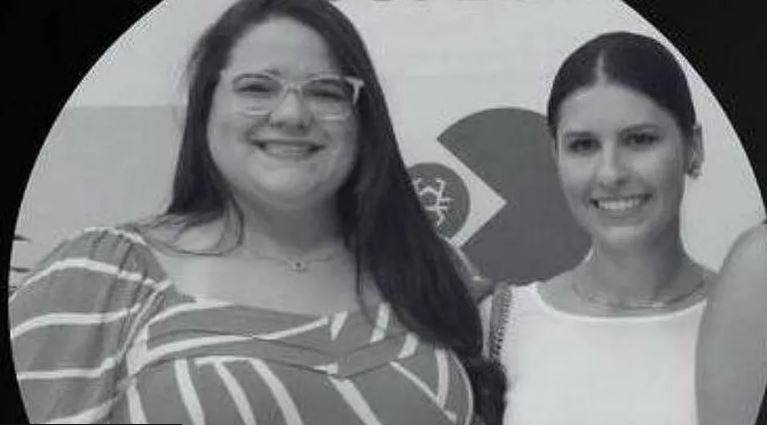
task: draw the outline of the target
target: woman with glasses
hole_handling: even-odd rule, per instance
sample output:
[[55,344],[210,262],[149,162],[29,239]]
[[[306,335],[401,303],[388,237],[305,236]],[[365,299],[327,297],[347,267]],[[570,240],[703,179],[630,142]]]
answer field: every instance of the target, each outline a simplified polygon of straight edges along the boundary
[[698,412],[700,425],[751,425],[758,422],[757,416],[767,414],[764,397],[767,383],[767,303],[767,221],[742,233],[736,241],[725,260],[709,296],[702,320],[697,354],[696,385],[698,392]]
[[477,306],[463,281],[464,269],[456,255],[434,231],[413,190],[397,146],[384,98],[365,46],[351,23],[328,2],[317,0],[239,0],[202,35],[191,58],[187,112],[170,205],[160,217],[115,227],[90,229],[64,242],[39,265],[10,301],[14,364],[27,410],[32,422],[73,422],[305,424],[437,424],[500,423],[504,378],[492,364],[481,357],[482,336]]
[[680,235],[680,206],[687,177],[697,177],[704,157],[701,136],[686,78],[672,54],[656,40],[627,32],[601,34],[572,52],[557,71],[548,101],[548,119],[561,186],[573,215],[592,240],[591,251],[579,265],[551,279],[497,292],[495,304],[505,307],[493,334],[498,356],[506,369],[510,387],[504,423],[513,425],[586,424],[695,424],[694,359],[696,336],[712,272],[693,260],[685,251]]

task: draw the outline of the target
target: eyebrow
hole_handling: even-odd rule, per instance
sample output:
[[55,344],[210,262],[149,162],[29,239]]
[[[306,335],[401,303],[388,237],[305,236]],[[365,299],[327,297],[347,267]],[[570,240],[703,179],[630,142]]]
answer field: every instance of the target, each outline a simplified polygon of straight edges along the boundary
[[[272,68],[266,68],[266,69],[254,71],[240,71],[236,72],[227,70],[223,71],[230,76],[234,81],[242,78],[263,75],[278,77],[283,77],[282,73],[278,69]],[[326,76],[339,76],[343,74],[330,70],[325,71],[311,72],[304,76],[303,79],[308,79]]]
[[264,75],[275,76],[279,77],[280,76],[279,72],[274,72],[268,69],[267,70],[251,71],[236,71],[238,72],[229,71],[225,72],[236,80],[237,79],[248,77]]
[[593,137],[594,133],[589,131],[581,131],[575,130],[573,131],[567,131],[563,133],[562,134],[562,138],[566,140],[587,137]]
[[622,135],[628,133],[639,131],[648,130],[655,132],[660,132],[662,131],[661,127],[655,124],[651,123],[641,123],[633,125],[623,129],[618,133]]

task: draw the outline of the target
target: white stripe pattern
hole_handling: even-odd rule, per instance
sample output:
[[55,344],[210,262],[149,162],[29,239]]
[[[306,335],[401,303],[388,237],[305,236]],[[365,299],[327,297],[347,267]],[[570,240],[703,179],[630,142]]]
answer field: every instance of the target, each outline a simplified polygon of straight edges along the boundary
[[74,424],[78,423],[82,424],[91,423],[98,423],[100,419],[102,419],[110,413],[112,407],[118,398],[114,397],[99,405],[70,416],[55,418],[44,423],[49,424]]
[[[50,370],[37,370],[18,372],[17,377],[18,381],[29,380],[60,379],[81,378],[96,378],[100,377],[106,372],[116,366],[123,357],[131,342],[130,335],[124,345],[116,355],[105,358],[99,366],[92,368],[65,368]],[[170,281],[164,281],[159,283],[155,291],[149,296],[147,301],[139,316],[143,315],[152,304],[153,299],[161,292],[168,287]],[[133,325],[134,330],[139,321]],[[128,365],[130,368],[130,361]]]
[[379,306],[376,324],[374,328],[371,336],[370,343],[374,343],[379,341],[384,338],[385,332],[388,327],[390,316],[390,309],[388,305],[384,303]]
[[415,352],[417,348],[418,344],[418,340],[416,336],[412,332],[408,332],[402,347],[396,359],[401,359],[412,356]]
[[436,397],[440,406],[444,406],[446,402],[449,385],[448,357],[444,349],[435,349],[435,355],[437,366],[437,373],[438,373]]
[[435,393],[429,389],[427,384],[410,371],[405,368],[400,364],[396,362],[390,362],[391,366],[414,384],[419,389],[436,405],[440,408],[440,409],[451,422],[456,423],[457,419],[456,413],[447,409],[446,407],[445,400],[440,401]]
[[181,397],[189,415],[195,425],[205,425],[205,417],[203,409],[189,372],[189,365],[187,359],[177,359],[174,363],[175,374]]
[[251,335],[253,336],[251,337],[266,340],[275,340],[284,338],[302,333],[328,325],[329,320],[328,317],[323,317],[314,321],[295,327],[275,332]]
[[338,363],[330,363],[332,364],[320,365],[316,365],[312,367],[315,369],[330,374],[338,374],[339,368],[339,367]]
[[219,362],[213,364],[216,371],[222,380],[230,395],[243,421],[247,425],[256,425],[257,423],[251,406],[244,391],[240,385],[223,363]]
[[192,311],[197,311],[228,307],[232,304],[223,301],[203,299],[196,299],[195,301],[188,303],[178,305],[168,308],[154,316],[146,325],[150,326],[179,314]]
[[470,380],[467,373],[461,363],[454,358],[453,359],[453,363],[457,369],[462,379],[466,390],[467,396],[467,404],[466,411],[467,413],[463,425],[471,425],[474,414],[474,395],[472,389]]
[[[173,285],[169,280],[157,282],[139,268],[137,272],[125,271],[120,266],[79,257],[55,262],[33,276],[27,282],[47,283],[42,279],[61,270],[76,269],[107,274],[124,281],[138,282],[149,287],[132,286],[143,290],[142,296],[149,293],[144,302],[115,311],[82,313],[74,312],[45,314],[28,320],[11,329],[12,339],[45,327],[89,325],[118,322],[122,319],[130,318],[120,330],[122,341],[112,357],[91,360],[85,368],[26,371],[19,373],[19,380],[32,379],[96,378],[114,369],[125,360],[128,372],[128,377],[120,376],[116,391],[125,397],[130,421],[134,423],[146,423],[155,410],[150,408],[155,401],[150,393],[144,393],[144,387],[139,387],[137,374],[150,364],[185,350],[252,339],[277,340],[306,332],[329,325],[329,336],[335,341],[348,323],[349,312],[341,312],[287,329],[255,335],[220,335],[173,342],[149,349],[150,326],[188,312],[227,307],[233,304],[220,301],[195,298],[194,302],[175,305],[169,308],[157,302],[163,291]],[[231,360],[247,361],[269,389],[287,425],[303,425],[301,413],[286,385],[293,381],[283,381],[265,361],[251,357],[229,356],[208,356],[193,360],[168,358],[167,366],[173,366],[175,380],[178,385],[179,398],[187,412],[194,425],[205,425],[206,419],[199,392],[193,380],[194,364],[212,364],[244,423],[256,425],[256,416],[245,389],[239,381],[245,379],[233,374],[235,369],[224,363]],[[448,398],[449,368],[456,360],[443,353],[435,353],[438,369],[438,385],[433,389],[412,372],[395,361],[391,366],[436,404],[442,403],[441,410],[454,423],[456,415],[444,408]],[[373,408],[378,406],[372,397],[369,403],[353,381],[329,376],[329,380],[344,401],[365,425],[382,425]],[[119,396],[97,405],[70,416],[52,419],[50,423],[86,422],[91,423],[108,420],[116,402],[123,400]],[[378,308],[375,327],[370,335],[371,344],[385,339],[392,320],[389,304],[381,304]],[[139,235],[109,227],[87,228],[84,232],[104,232],[120,236],[142,245],[147,244]],[[409,357],[415,353],[420,343],[414,334],[407,332],[397,358]],[[338,372],[338,363],[312,366],[332,374]],[[463,381],[467,384],[465,372],[461,369]],[[469,393],[469,409],[473,402]],[[92,367],[96,361],[102,362],[98,366]],[[454,379],[456,385],[462,379]]]
[[[122,236],[134,242],[145,246],[147,245],[143,238],[135,233],[122,231],[112,227],[90,227],[78,232],[66,239],[70,241],[89,233],[100,232],[106,231],[115,235]],[[21,291],[24,288],[30,283],[41,279],[55,270],[51,270],[47,272],[48,268],[28,276],[22,283],[22,284],[9,299],[11,303]],[[150,284],[154,282],[148,281],[150,282],[141,282],[145,284]]]
[[128,387],[126,393],[131,423],[136,424],[147,424],[148,422],[139,393],[134,380],[134,383]]
[[137,316],[126,335],[125,342],[120,349],[119,354],[125,357],[128,370],[128,375],[125,380],[130,380],[140,369],[141,365],[139,359],[146,355],[148,338],[148,324],[145,324],[141,330],[138,329],[153,306],[155,301],[166,289],[170,288],[172,284],[170,280],[164,280],[158,284],[155,291],[149,295],[144,303],[144,306]]
[[280,380],[263,361],[253,358],[250,362],[261,377],[270,389],[281,410],[287,425],[304,425],[296,404],[284,385]]
[[330,383],[331,382],[347,403],[357,415],[364,425],[383,425],[372,410],[367,402],[357,388],[351,381],[344,379],[337,379],[329,376]]
[[141,236],[135,233],[122,230],[113,227],[93,226],[84,229],[79,233],[75,237],[83,235],[90,233],[100,233],[104,232],[123,237],[135,243],[146,246],[147,244]]
[[[195,365],[199,366],[225,362],[242,361],[249,362],[255,358],[251,357],[226,355],[208,355],[210,356],[199,357],[194,360]],[[337,374],[339,369],[338,363],[332,363],[330,364],[312,366],[313,369],[333,374]]]
[[147,365],[164,356],[189,349],[202,347],[219,344],[223,344],[242,341],[251,339],[247,337],[235,335],[219,335],[221,336],[203,337],[197,338],[165,344],[143,352],[143,350],[132,350],[129,356],[129,374],[134,375],[142,370]]
[[111,275],[118,279],[140,283],[144,285],[153,285],[158,283],[154,280],[146,277],[142,273],[125,271],[112,264],[102,262],[83,257],[75,257],[57,261],[53,263],[44,269],[31,276],[24,282],[19,291],[57,271],[73,269],[81,269]]
[[235,362],[240,361],[249,362],[253,357],[242,356],[228,355],[209,355],[202,357],[198,357],[194,359],[194,364],[198,366],[208,365],[223,364],[229,362]]
[[19,381],[30,380],[69,379],[70,378],[97,378],[101,376],[107,371],[113,368],[117,363],[120,356],[116,355],[105,358],[100,365],[94,368],[63,368],[51,370],[40,370],[17,372],[17,378]]
[[335,340],[339,334],[348,316],[348,312],[344,311],[336,314],[333,317],[330,328],[331,334],[331,340]]
[[34,329],[52,326],[82,325],[103,324],[118,320],[123,318],[138,311],[141,306],[139,303],[129,308],[113,312],[97,313],[54,313],[38,316],[28,320],[14,327],[11,332],[11,338],[12,340]]
[[298,408],[287,389],[282,382],[271,370],[266,363],[259,359],[241,356],[227,356],[218,355],[199,358],[194,361],[196,365],[204,365],[213,364],[216,368],[220,367],[227,362],[238,361],[245,361],[251,364],[254,369],[261,377],[265,383],[270,389],[274,398],[281,410],[287,425],[303,425],[303,423]]

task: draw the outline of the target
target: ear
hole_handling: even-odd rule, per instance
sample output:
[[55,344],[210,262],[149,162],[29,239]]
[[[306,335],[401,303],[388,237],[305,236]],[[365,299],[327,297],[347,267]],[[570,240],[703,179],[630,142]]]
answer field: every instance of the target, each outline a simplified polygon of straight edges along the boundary
[[559,151],[558,142],[555,136],[550,135],[549,140],[550,152],[555,163],[558,161]]
[[702,140],[702,129],[699,124],[694,124],[688,143],[686,169],[686,173],[693,178],[696,178],[700,176],[703,163],[705,157],[705,153]]

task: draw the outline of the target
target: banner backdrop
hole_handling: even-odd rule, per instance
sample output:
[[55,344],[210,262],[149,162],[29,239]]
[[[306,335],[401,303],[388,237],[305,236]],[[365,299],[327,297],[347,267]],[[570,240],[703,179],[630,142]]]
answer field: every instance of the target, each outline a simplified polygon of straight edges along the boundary
[[[559,187],[544,116],[546,98],[553,76],[565,56],[585,41],[604,31],[626,30],[654,36],[677,52],[651,25],[618,0],[334,0],[334,4],[349,16],[365,38],[381,79],[404,156],[416,190],[439,232],[463,249],[487,277],[521,282],[547,278],[578,263],[588,251],[589,242],[570,216]],[[30,178],[16,231],[31,240],[14,246],[13,265],[28,267],[63,238],[86,226],[115,224],[161,211],[168,199],[182,119],[184,99],[183,65],[195,39],[233,0],[166,0],[136,23],[100,59],[70,99],[50,133]],[[717,269],[735,236],[764,215],[763,203],[747,159],[726,116],[695,70],[677,53],[688,76],[703,133],[706,156],[702,177],[689,183],[682,208],[682,238],[694,258]]]

